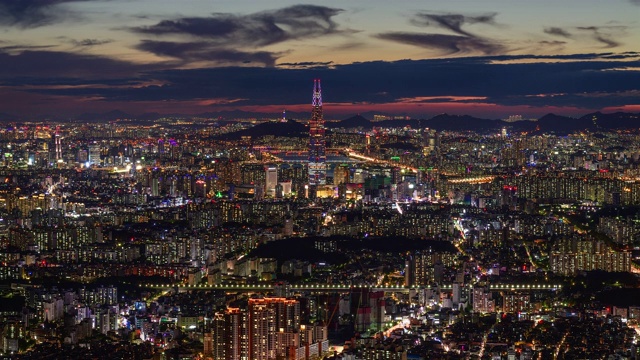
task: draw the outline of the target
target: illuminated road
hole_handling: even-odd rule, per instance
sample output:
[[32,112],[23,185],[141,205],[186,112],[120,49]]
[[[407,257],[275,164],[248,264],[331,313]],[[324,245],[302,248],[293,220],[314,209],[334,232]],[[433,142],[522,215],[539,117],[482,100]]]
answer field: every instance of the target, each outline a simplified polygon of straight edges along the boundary
[[568,330],[564,335],[561,341],[558,345],[554,353],[554,360],[558,358],[560,352],[565,342],[567,337],[569,334]]
[[527,244],[525,243],[523,244],[526,251],[527,255],[532,267],[532,269],[535,269],[537,267],[533,260],[533,259]]
[[[348,157],[362,161],[375,163],[388,165],[394,167],[398,167],[415,173],[419,172],[417,168],[401,164],[397,162],[379,159],[361,154],[354,151],[349,148],[345,148],[343,149],[327,149],[327,153],[333,153],[338,154],[342,152]],[[308,150],[304,149],[282,149],[262,147],[263,146],[258,147],[254,146],[254,150],[262,150],[262,151],[270,154],[272,161],[284,161],[282,154],[296,153],[299,155],[306,155]],[[306,160],[299,160],[302,162],[308,161]],[[494,179],[491,176],[491,181]],[[286,160],[290,162],[292,160]]]
[[484,354],[488,338],[489,335],[495,324],[494,324],[487,330],[483,336],[482,342],[480,348],[480,350],[478,354],[478,359],[482,359]]
[[397,167],[417,173],[418,169],[417,168],[385,160],[378,159],[373,157],[366,156],[355,152],[348,148],[344,149],[347,156],[353,158],[364,161],[376,163],[389,165],[390,166]]

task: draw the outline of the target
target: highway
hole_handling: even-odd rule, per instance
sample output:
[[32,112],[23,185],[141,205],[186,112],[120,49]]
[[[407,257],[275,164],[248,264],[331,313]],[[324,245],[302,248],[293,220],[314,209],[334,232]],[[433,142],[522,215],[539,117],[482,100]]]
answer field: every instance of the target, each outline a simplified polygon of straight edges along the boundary
[[390,166],[397,167],[416,173],[419,172],[417,168],[401,164],[400,163],[383,160],[367,156],[357,153],[347,147],[344,151],[347,156],[353,158],[363,161],[376,163],[385,164]]

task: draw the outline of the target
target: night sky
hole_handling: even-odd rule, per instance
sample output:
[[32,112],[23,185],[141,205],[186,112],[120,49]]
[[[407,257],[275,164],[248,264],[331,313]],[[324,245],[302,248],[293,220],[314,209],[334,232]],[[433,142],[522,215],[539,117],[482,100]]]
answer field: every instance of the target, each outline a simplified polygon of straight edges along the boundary
[[130,113],[192,114],[236,109],[265,112],[310,111],[312,79],[322,78],[326,113],[337,116],[369,111],[428,117],[444,112],[498,118],[516,114],[534,118],[550,112],[566,115],[580,115],[593,111],[640,111],[640,0],[564,0],[410,1],[388,0],[321,1],[314,4],[274,0],[0,0],[0,113],[29,117],[53,115],[72,116],[87,112],[104,112],[117,109]]

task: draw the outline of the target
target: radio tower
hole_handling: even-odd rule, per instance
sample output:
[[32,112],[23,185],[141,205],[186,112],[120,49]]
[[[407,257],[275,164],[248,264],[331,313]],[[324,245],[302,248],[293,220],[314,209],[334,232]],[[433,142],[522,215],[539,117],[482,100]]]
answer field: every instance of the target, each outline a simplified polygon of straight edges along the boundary
[[56,130],[54,137],[55,147],[55,153],[56,161],[58,161],[62,159],[62,147],[61,142],[60,129],[57,125]]
[[327,172],[326,159],[326,148],[325,131],[322,107],[322,102],[321,83],[320,79],[314,79],[313,95],[312,102],[312,111],[311,118],[309,122],[309,151],[308,149],[309,161],[308,169],[309,177],[309,185],[313,186],[326,184],[326,176]]

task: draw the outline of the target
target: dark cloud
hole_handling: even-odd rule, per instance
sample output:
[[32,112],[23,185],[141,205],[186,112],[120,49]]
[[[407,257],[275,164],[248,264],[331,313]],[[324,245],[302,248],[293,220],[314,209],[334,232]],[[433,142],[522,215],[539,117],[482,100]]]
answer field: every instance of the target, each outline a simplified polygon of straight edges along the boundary
[[259,47],[294,39],[308,38],[340,32],[337,25],[332,18],[343,10],[328,7],[311,5],[297,5],[280,9],[245,15],[240,15],[221,13],[213,14],[208,17],[193,17],[170,20],[164,20],[152,26],[132,28],[132,31],[145,34],[158,35],[187,35],[206,39],[221,46],[244,46]]
[[174,35],[188,36],[198,40],[184,42],[144,40],[136,47],[140,50],[147,51],[160,56],[167,56],[180,59],[185,62],[198,61],[205,61],[218,64],[246,63],[255,63],[273,67],[276,60],[283,54],[266,51],[255,51],[256,48],[295,39],[311,38],[341,32],[332,18],[343,10],[328,7],[311,5],[297,5],[280,9],[255,13],[247,15],[241,15],[217,13],[207,17],[192,17],[161,21],[151,26],[131,28],[133,32],[155,36]]
[[563,37],[567,38],[571,38],[572,34],[566,30],[562,28],[558,27],[548,27],[544,29],[544,33],[551,35]]
[[617,107],[636,103],[636,99],[640,96],[640,91],[635,90],[629,91],[595,92],[547,94],[524,95],[511,95],[490,97],[484,100],[503,105],[512,106],[519,106],[523,105],[535,107],[547,107],[551,106],[562,107],[572,107],[590,109],[600,109],[610,107]]
[[233,15],[223,14],[219,14],[215,17],[207,18],[183,18],[175,20],[163,20],[156,24],[151,26],[132,28],[132,31],[145,34],[159,35],[174,34],[185,34],[202,37],[217,37],[226,36],[231,34],[238,30],[237,22]]
[[474,37],[476,36],[467,31],[462,29],[462,26],[468,24],[480,23],[487,24],[495,24],[495,20],[496,13],[493,13],[476,16],[470,16],[459,14],[440,14],[420,13],[413,17],[411,21],[414,25],[423,26],[435,26],[450,30],[454,33],[468,37]]
[[56,78],[93,79],[108,79],[125,76],[133,77],[144,71],[151,71],[166,67],[166,64],[137,64],[101,56],[57,51],[35,50],[26,50],[16,54],[5,51],[0,53],[0,81],[19,78],[24,79],[40,79],[49,80],[52,76]]
[[[105,101],[163,101],[168,100],[185,101],[208,98],[246,99],[233,103],[239,107],[246,105],[303,104],[308,103],[309,79],[322,78],[326,103],[385,103],[420,97],[434,97],[453,102],[478,102],[502,105],[549,106],[571,106],[588,109],[636,104],[640,81],[640,72],[624,70],[628,68],[640,67],[640,60],[627,58],[618,62],[604,58],[612,53],[551,56],[495,56],[385,62],[381,61],[349,64],[331,64],[306,68],[235,67],[150,71],[143,74],[143,78],[162,85],[119,87],[82,87],[58,89],[44,88],[29,91],[53,95],[102,97]],[[453,97],[476,97],[485,99],[457,100]],[[540,59],[563,59],[563,62],[535,61]]]
[[106,44],[111,43],[114,41],[110,39],[92,39],[86,38],[88,39],[76,40],[72,40],[71,43],[79,47],[89,47],[102,45]]
[[200,52],[208,46],[208,43],[204,42],[180,42],[160,41],[144,40],[136,46],[137,49],[153,53],[157,55],[166,56],[177,58],[187,58],[191,56],[191,54]]
[[12,53],[15,52],[21,52],[27,50],[37,50],[51,48],[56,47],[53,45],[8,45],[6,46],[0,47],[0,52]]
[[630,0],[631,3],[635,5],[639,5],[640,7],[640,0]]
[[459,53],[467,53],[496,54],[504,50],[503,46],[481,38],[455,35],[435,34],[411,33],[397,32],[395,33],[387,33],[377,35],[378,38],[416,46],[441,50],[444,54],[449,55]]
[[68,3],[86,1],[93,1],[91,0],[5,0],[0,2],[0,25],[17,26],[25,28],[30,28],[42,26],[63,20],[76,15],[66,10],[60,9],[57,5]]
[[619,59],[632,58],[636,58],[640,57],[640,53],[636,52],[624,52],[622,53],[615,53],[617,54],[611,53],[602,55],[602,58],[611,59]]
[[410,20],[411,23],[418,26],[433,26],[449,30],[455,34],[414,33],[410,32],[393,32],[377,34],[376,37],[382,39],[411,45],[440,50],[445,55],[449,55],[459,53],[477,53],[487,55],[492,55],[504,52],[505,48],[503,45],[494,40],[482,37],[463,29],[463,25],[476,23],[491,24],[495,24],[495,13],[476,16],[470,16],[459,14],[439,14],[419,13]]
[[613,59],[640,58],[640,52],[629,52],[617,53],[607,52],[605,53],[590,53],[576,54],[554,55],[509,55],[485,57],[466,58],[469,59],[475,59],[479,60],[491,58],[494,61],[521,60],[539,60],[551,59],[574,60],[592,60]]
[[307,62],[285,63],[279,63],[278,65],[279,67],[292,68],[308,68],[325,67],[329,66],[334,63],[332,62],[334,61],[330,61],[326,62]]
[[274,66],[275,62],[279,55],[275,53],[264,51],[248,52],[225,48],[219,48],[203,41],[197,42],[181,42],[159,41],[144,40],[136,46],[138,49],[152,53],[161,56],[166,56],[176,58],[185,62],[204,61],[220,64],[248,63],[261,64],[267,66]]
[[566,44],[568,42],[562,41],[540,41],[539,44],[546,46],[562,46]]
[[592,31],[596,32],[601,28],[594,26],[585,26],[583,27],[577,27],[578,30]]
[[[435,99],[439,102],[474,102],[513,106],[570,106],[587,109],[636,104],[640,86],[640,72],[631,70],[640,67],[640,54],[634,52],[543,56],[517,55],[483,56],[426,60],[380,61],[346,64],[322,63],[292,63],[277,67],[233,66],[176,70],[175,66],[184,64],[182,58],[203,56],[208,51],[223,51],[208,48],[207,41],[188,43],[145,42],[148,51],[181,59],[177,62],[154,64],[141,64],[99,56],[41,50],[29,50],[14,54],[0,51],[0,83],[5,91],[25,92],[42,98],[67,96],[71,99],[99,99],[103,102],[126,102],[134,104],[140,102],[191,101],[205,99],[234,99],[234,106],[306,104],[309,100],[309,79],[323,78],[326,103],[386,103],[421,97]],[[259,65],[271,62],[271,53],[256,59],[245,53],[222,53],[210,54],[233,64],[251,60]],[[3,106],[9,112],[13,104],[5,102]]]

